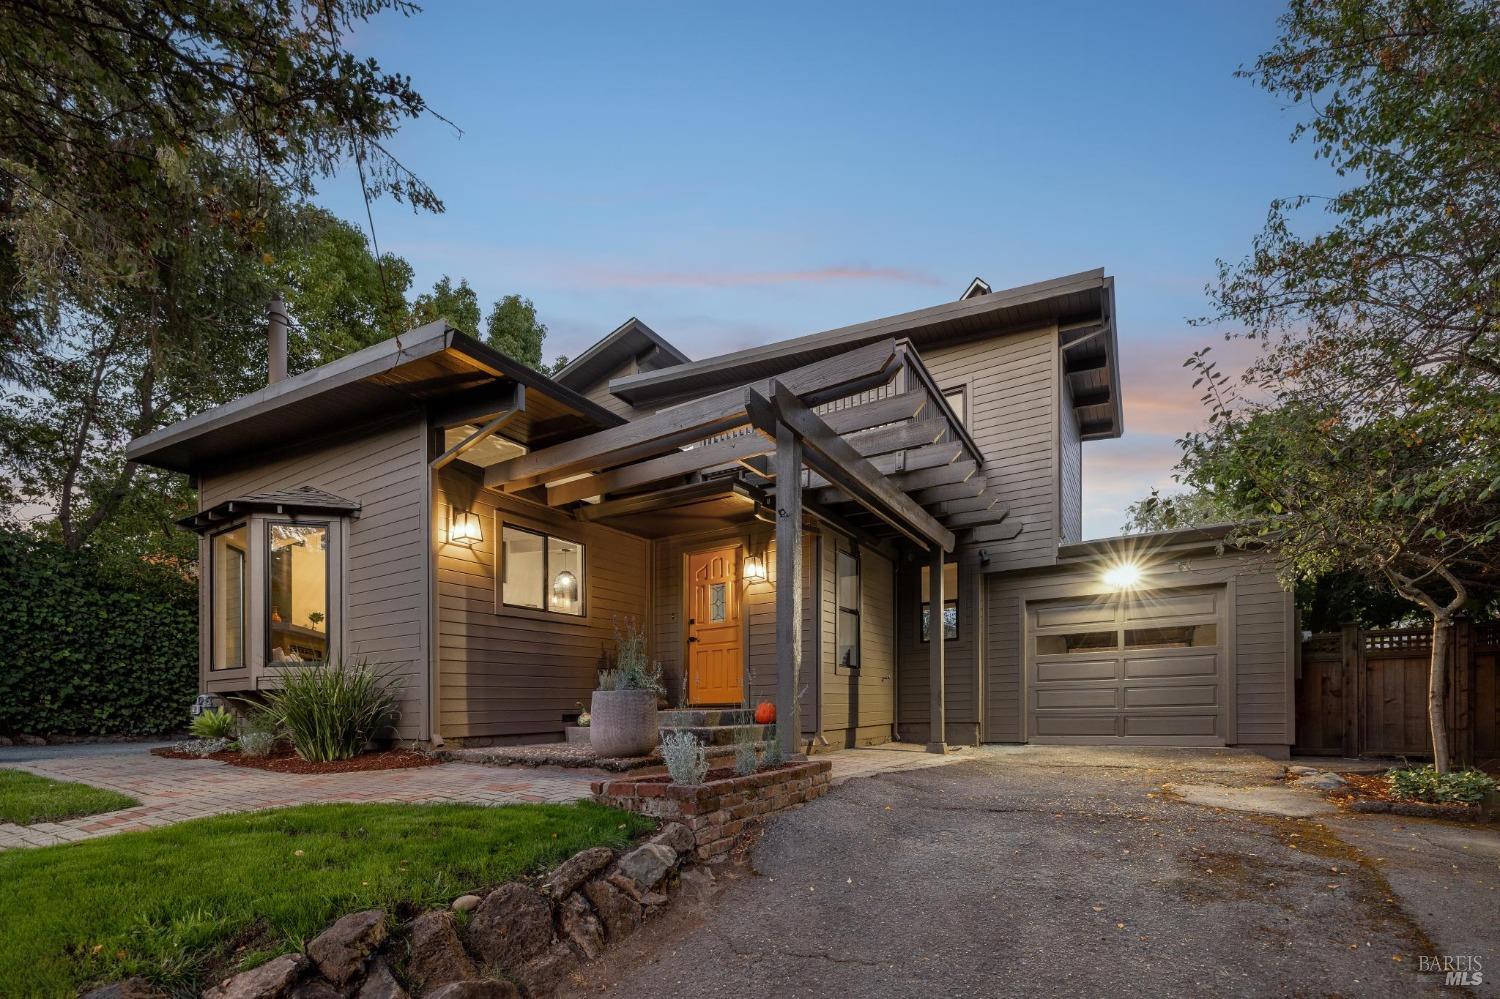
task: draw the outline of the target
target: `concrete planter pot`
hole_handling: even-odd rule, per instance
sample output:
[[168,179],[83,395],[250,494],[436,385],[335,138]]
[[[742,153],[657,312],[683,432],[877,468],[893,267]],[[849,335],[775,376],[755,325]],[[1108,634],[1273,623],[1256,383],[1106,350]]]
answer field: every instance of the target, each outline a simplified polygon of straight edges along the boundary
[[657,696],[654,691],[629,689],[611,691],[597,690],[593,693],[590,713],[589,740],[596,755],[604,757],[629,757],[646,755],[654,749],[658,741]]

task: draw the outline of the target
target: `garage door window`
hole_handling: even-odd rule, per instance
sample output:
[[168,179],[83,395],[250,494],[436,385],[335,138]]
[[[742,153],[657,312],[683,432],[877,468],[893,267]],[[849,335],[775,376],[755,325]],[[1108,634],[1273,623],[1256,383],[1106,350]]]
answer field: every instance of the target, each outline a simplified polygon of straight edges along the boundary
[[1101,631],[1074,632],[1062,634],[1037,636],[1036,649],[1038,655],[1061,655],[1097,651],[1113,651],[1118,648],[1117,641],[1118,631]]
[[1218,643],[1216,623],[1130,629],[1125,630],[1125,649],[1209,647]]

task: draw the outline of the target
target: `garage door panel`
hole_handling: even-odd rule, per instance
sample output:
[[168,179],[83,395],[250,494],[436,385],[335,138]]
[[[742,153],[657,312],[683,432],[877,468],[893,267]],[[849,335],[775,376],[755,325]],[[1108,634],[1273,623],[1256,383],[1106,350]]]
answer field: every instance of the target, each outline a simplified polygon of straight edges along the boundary
[[1218,658],[1216,654],[1202,654],[1141,657],[1128,657],[1125,661],[1124,674],[1127,679],[1158,677],[1216,676],[1218,672]]
[[1162,595],[1154,594],[1129,601],[1123,610],[1129,620],[1151,621],[1169,618],[1212,617],[1218,614],[1220,593],[1212,592],[1194,592],[1196,593]]
[[1106,600],[1080,605],[1049,607],[1040,607],[1035,611],[1037,628],[1099,623],[1114,623],[1118,608],[1113,600]]
[[1218,700],[1218,687],[1215,682],[1193,685],[1178,685],[1126,686],[1124,690],[1123,707],[1215,706]]
[[1075,715],[1060,713],[1047,713],[1037,715],[1035,735],[1045,737],[1098,736],[1115,736],[1119,735],[1117,714]]
[[1030,635],[1023,645],[1027,661],[1027,738],[1037,742],[1089,744],[1119,743],[1197,746],[1223,744],[1227,688],[1223,590],[1140,594],[1126,602],[1094,599],[1031,607]]
[[1189,715],[1135,715],[1127,713],[1124,717],[1124,727],[1123,734],[1127,737],[1157,737],[1194,736],[1211,737],[1216,735],[1217,713]]
[[1115,709],[1121,707],[1119,688],[1112,682],[1107,686],[1079,687],[1047,687],[1038,689],[1036,693],[1036,707],[1041,710],[1097,708]]
[[1039,662],[1036,668],[1036,679],[1043,683],[1079,680],[1115,680],[1119,674],[1119,660],[1114,657],[1100,659],[1051,661]]

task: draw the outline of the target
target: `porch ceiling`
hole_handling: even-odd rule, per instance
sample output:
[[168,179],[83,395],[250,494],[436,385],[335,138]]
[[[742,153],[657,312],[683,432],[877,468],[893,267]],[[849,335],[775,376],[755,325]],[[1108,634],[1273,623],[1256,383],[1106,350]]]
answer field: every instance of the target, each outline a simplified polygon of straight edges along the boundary
[[954,532],[1004,521],[1008,512],[990,492],[982,472],[983,457],[909,343],[887,340],[848,350],[762,382],[731,388],[646,417],[491,466],[485,474],[485,486],[574,512],[576,517],[655,537],[734,524],[755,515],[758,504],[779,488],[771,461],[778,427],[790,428],[802,443],[803,469],[798,488],[806,493],[807,509],[841,529],[881,538],[902,538],[922,547],[953,548]]

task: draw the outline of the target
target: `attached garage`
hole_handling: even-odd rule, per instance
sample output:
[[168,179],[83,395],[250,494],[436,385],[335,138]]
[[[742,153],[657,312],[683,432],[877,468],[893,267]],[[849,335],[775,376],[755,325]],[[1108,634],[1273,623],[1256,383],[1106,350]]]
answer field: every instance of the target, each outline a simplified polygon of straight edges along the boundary
[[1194,746],[1225,744],[1231,680],[1228,652],[1221,643],[1226,632],[1224,587],[1200,589],[1041,602],[1028,606],[1027,677],[1028,740],[1035,743],[1137,743]]
[[[987,742],[1193,746],[1238,745],[1283,757],[1294,741],[1295,611],[1291,594],[1281,588],[1271,565],[1253,553],[1219,550],[1220,532],[1192,532],[1093,541],[1059,548],[1057,565],[1018,572],[986,572],[983,581],[983,642],[980,673],[981,739]],[[1140,573],[1138,581],[1123,590],[1105,580],[1109,569],[1128,564]]]

